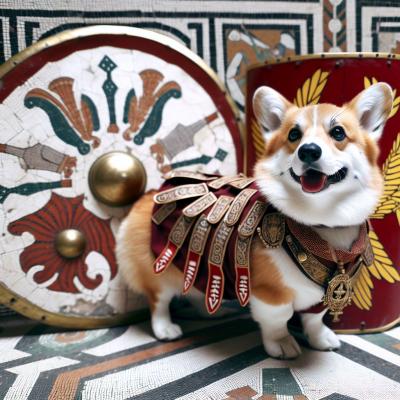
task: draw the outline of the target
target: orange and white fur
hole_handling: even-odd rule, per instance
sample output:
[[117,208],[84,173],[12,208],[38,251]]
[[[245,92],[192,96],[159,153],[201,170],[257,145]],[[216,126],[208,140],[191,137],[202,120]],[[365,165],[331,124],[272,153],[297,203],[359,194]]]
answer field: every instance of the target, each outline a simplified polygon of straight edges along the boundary
[[[327,104],[311,105],[298,109],[272,88],[262,87],[257,90],[253,99],[253,110],[260,125],[265,130],[266,146],[264,155],[256,164],[254,172],[259,189],[272,204],[284,214],[312,228],[335,248],[349,249],[358,235],[359,227],[373,211],[381,193],[383,182],[377,162],[378,152],[377,142],[391,110],[393,98],[390,86],[384,83],[378,83],[367,88],[342,108]],[[271,356],[281,358],[295,358],[301,353],[301,349],[287,328],[287,323],[295,311],[304,310],[321,301],[323,289],[304,276],[282,248],[266,249],[256,238],[251,249],[250,269],[251,273],[251,295],[250,302],[252,317],[260,324],[264,348]],[[129,287],[133,290],[146,295],[150,304],[152,329],[157,338],[163,340],[174,340],[182,334],[180,327],[171,321],[169,305],[172,298],[181,293],[183,280],[181,271],[172,265],[161,275],[154,275],[153,270],[154,257],[150,247],[150,233],[153,193],[148,193],[138,200],[122,224],[118,233],[116,253],[119,265]],[[305,334],[314,349],[327,350],[338,348],[340,343],[334,332],[321,322],[325,311],[319,314],[303,313],[301,317]],[[202,300],[203,294],[193,287],[190,297],[197,303]]]

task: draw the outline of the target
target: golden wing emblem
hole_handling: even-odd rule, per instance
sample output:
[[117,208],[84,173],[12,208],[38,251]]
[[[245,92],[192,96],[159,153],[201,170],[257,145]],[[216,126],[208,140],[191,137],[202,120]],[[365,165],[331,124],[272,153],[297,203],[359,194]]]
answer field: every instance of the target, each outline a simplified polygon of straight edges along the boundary
[[385,182],[384,183],[384,190],[374,213],[370,218],[377,219],[383,219],[387,214],[396,213],[400,225],[400,133],[399,133],[387,158],[383,166],[382,170]]
[[296,97],[293,101],[295,105],[299,107],[303,107],[307,105],[316,104],[318,103],[322,92],[327,82],[329,72],[323,71],[319,68],[312,76],[312,77],[307,79],[302,86],[302,87],[297,90]]
[[[395,88],[393,91],[393,97],[394,99],[392,109],[390,114],[389,115],[388,119],[394,116],[397,112],[399,108],[400,102],[400,96],[396,97],[396,93],[397,91]],[[373,84],[378,83],[378,80],[374,77],[370,78],[366,77],[364,77],[364,86],[365,90],[367,88]]]
[[390,283],[394,283],[400,281],[400,276],[393,263],[386,252],[383,246],[380,242],[375,232],[371,230],[369,236],[374,255],[374,262],[369,266],[362,265],[358,278],[353,288],[353,293],[352,300],[357,307],[363,310],[369,310],[372,306],[372,290],[374,286],[371,275],[379,280],[383,279]]
[[[354,286],[353,300],[355,305],[359,308],[365,310],[369,310],[372,306],[372,290],[374,286],[371,278],[373,277],[379,280],[383,279],[391,284],[400,281],[400,276],[389,257],[375,232],[371,230],[369,236],[374,255],[374,262],[369,266],[362,266],[358,279]],[[384,178],[384,190],[374,213],[371,217],[373,219],[382,219],[389,214],[395,212],[400,225],[400,133],[399,133],[387,158],[383,166],[382,170]],[[366,84],[366,77],[363,82]],[[373,77],[372,82],[376,82]]]

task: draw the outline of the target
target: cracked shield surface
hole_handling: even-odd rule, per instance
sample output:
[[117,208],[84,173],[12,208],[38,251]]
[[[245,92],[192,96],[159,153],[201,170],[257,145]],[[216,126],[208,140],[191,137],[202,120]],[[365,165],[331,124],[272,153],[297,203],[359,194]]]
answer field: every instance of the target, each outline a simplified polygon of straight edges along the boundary
[[[121,278],[114,255],[115,235],[121,222],[131,207],[109,207],[97,201],[91,193],[88,182],[89,168],[101,155],[117,150],[132,154],[142,162],[147,174],[146,190],[157,189],[163,181],[162,174],[174,170],[182,169],[209,173],[234,174],[242,170],[243,158],[241,140],[235,112],[215,76],[200,59],[180,44],[159,34],[134,28],[116,27],[92,27],[62,33],[38,43],[3,66],[0,93],[0,218],[1,230],[0,253],[0,300],[26,315],[52,324],[87,327],[113,324],[142,314],[146,308],[144,299],[130,292]],[[79,230],[86,238],[85,249],[80,256],[70,259],[61,256],[54,247],[58,232],[71,228]]]

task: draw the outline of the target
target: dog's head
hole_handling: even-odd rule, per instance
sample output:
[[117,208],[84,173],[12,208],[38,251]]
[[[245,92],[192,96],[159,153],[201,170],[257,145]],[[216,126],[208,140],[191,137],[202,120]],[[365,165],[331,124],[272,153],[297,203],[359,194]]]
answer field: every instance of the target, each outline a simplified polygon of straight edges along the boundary
[[285,214],[307,225],[345,226],[359,224],[366,220],[373,211],[381,194],[383,185],[382,177],[377,162],[379,152],[377,144],[392,107],[393,97],[391,87],[384,83],[377,83],[364,90],[351,101],[341,107],[330,104],[311,105],[301,108],[296,107],[271,87],[260,87],[255,93],[253,99],[253,111],[265,134],[266,143],[265,154],[255,165],[255,174],[259,188],[271,203]]

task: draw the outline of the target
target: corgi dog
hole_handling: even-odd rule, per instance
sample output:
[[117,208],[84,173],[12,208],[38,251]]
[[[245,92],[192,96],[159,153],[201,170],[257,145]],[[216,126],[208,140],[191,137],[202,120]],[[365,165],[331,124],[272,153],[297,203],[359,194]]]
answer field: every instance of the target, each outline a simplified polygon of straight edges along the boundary
[[[339,252],[349,251],[357,240],[363,227],[379,200],[383,187],[383,181],[377,161],[379,152],[377,144],[392,108],[393,98],[391,87],[385,83],[377,83],[364,90],[348,103],[340,107],[330,104],[310,105],[300,108],[291,103],[274,89],[265,86],[258,89],[253,96],[253,111],[265,135],[265,152],[254,168],[254,183],[264,199],[290,221],[309,231],[329,248]],[[287,323],[295,311],[302,311],[301,318],[304,332],[311,347],[320,350],[339,349],[340,343],[334,332],[324,324],[323,319],[327,309],[312,313],[306,311],[322,300],[326,290],[303,273],[295,261],[282,246],[269,248],[255,234],[250,249],[249,267],[251,282],[250,308],[253,319],[259,323],[266,352],[275,358],[295,358],[302,352],[295,339],[288,331]],[[153,253],[151,247],[151,229],[154,191],[144,195],[137,201],[121,225],[117,235],[116,255],[119,266],[128,285],[134,291],[146,295],[150,306],[152,330],[159,340],[173,340],[182,335],[181,328],[171,321],[169,305],[172,298],[182,293],[182,272],[173,263],[161,274],[153,273],[153,264],[158,255]],[[189,292],[189,299],[196,303],[203,300],[204,294],[193,286]]]

